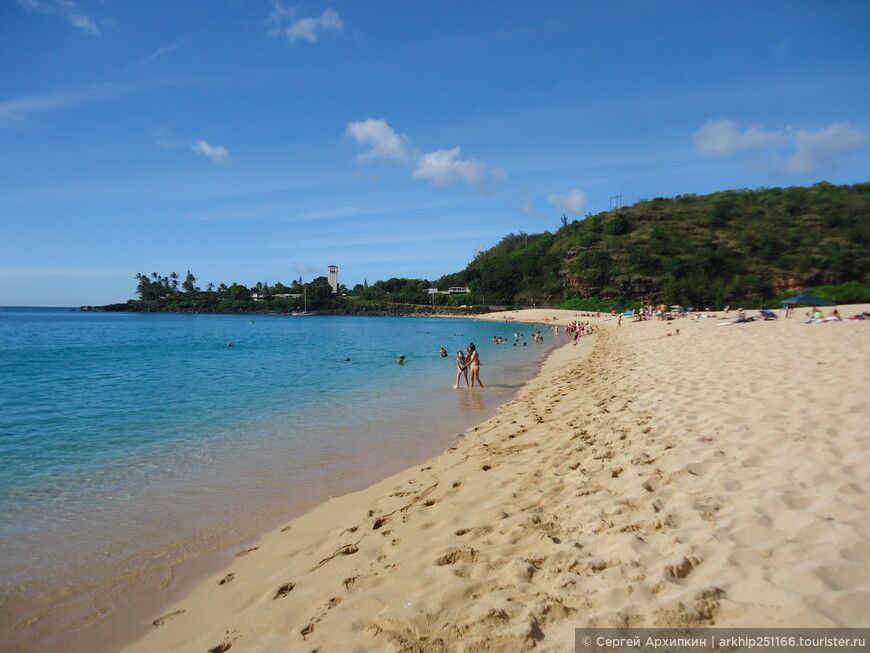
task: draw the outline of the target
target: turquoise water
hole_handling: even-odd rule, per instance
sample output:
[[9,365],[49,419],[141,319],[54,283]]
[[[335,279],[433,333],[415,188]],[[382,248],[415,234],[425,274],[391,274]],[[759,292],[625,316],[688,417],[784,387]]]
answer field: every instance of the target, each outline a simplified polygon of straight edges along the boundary
[[[510,337],[516,329],[530,336],[531,326],[454,319],[84,313],[63,309],[0,308],[0,550],[0,607],[7,612],[11,600],[78,585],[110,588],[133,570],[155,570],[260,531],[270,518],[300,511],[331,495],[356,489],[442,451],[461,432],[490,415],[534,373],[547,350],[542,346],[493,345],[492,336]],[[475,341],[481,353],[484,390],[453,390],[455,351]],[[451,353],[446,360],[437,354],[442,346]],[[407,364],[397,365],[398,355],[406,355]]]

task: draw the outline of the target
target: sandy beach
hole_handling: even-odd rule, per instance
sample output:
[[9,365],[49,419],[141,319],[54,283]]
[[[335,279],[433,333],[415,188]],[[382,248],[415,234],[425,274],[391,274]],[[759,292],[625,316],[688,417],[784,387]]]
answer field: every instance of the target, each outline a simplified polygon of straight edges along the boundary
[[[223,570],[204,581],[176,605],[148,617],[148,634],[123,650],[130,652],[185,651],[574,651],[574,628],[616,626],[870,626],[870,398],[870,321],[803,324],[804,308],[796,319],[718,326],[725,318],[636,323],[607,318],[589,318],[602,332],[555,350],[537,377],[491,419],[471,429],[443,454],[359,492],[332,499],[240,551]],[[574,319],[574,312],[546,310],[513,314],[529,321]],[[840,306],[846,317],[868,307]]]

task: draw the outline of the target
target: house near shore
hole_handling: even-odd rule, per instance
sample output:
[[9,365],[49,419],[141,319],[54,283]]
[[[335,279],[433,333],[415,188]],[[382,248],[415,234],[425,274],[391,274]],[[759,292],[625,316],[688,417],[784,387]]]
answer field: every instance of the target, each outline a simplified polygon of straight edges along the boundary
[[427,294],[431,295],[438,294],[456,295],[457,294],[469,294],[470,290],[466,287],[451,287],[447,290],[439,290],[436,288],[431,288],[427,289]]
[[262,293],[258,292],[254,292],[250,294],[251,300],[257,302],[266,301],[270,298],[291,298],[295,299],[303,296],[300,292],[299,294],[288,293],[269,295]]

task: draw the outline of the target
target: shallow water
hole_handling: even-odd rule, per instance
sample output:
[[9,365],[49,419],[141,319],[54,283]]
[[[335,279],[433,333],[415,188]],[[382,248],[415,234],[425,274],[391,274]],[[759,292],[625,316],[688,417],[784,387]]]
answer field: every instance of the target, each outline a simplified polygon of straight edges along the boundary
[[[444,450],[456,435],[489,416],[532,376],[549,348],[532,345],[530,326],[452,319],[83,313],[62,309],[4,309],[0,309],[0,545],[0,630],[35,611],[48,610],[58,591],[68,588],[67,602],[101,593],[128,592],[138,584],[159,586],[172,564],[262,531],[269,520],[299,512],[331,495],[354,490]],[[455,350],[477,342],[486,390],[453,390]],[[511,338],[519,329],[529,346],[493,345],[493,335]],[[442,345],[451,353],[446,359],[437,354]],[[405,365],[396,364],[399,354],[408,357]]]

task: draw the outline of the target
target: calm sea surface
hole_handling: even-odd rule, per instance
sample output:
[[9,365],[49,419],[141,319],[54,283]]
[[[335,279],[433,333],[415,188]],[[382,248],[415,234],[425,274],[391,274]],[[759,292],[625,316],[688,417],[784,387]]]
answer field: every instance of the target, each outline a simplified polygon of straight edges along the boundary
[[[81,596],[137,593],[136,587],[160,585],[170,565],[260,532],[273,521],[301,511],[331,495],[359,488],[444,450],[460,432],[490,415],[535,373],[548,348],[532,344],[530,326],[455,319],[82,313],[64,309],[0,308],[0,551],[0,631],[36,611],[57,614],[50,602],[60,589],[69,605]],[[455,351],[475,341],[481,353],[484,390],[453,390]],[[493,335],[512,338],[518,329],[529,346],[493,345]],[[438,356],[441,346],[450,352],[448,359]],[[406,355],[407,364],[397,365],[398,355]]]

